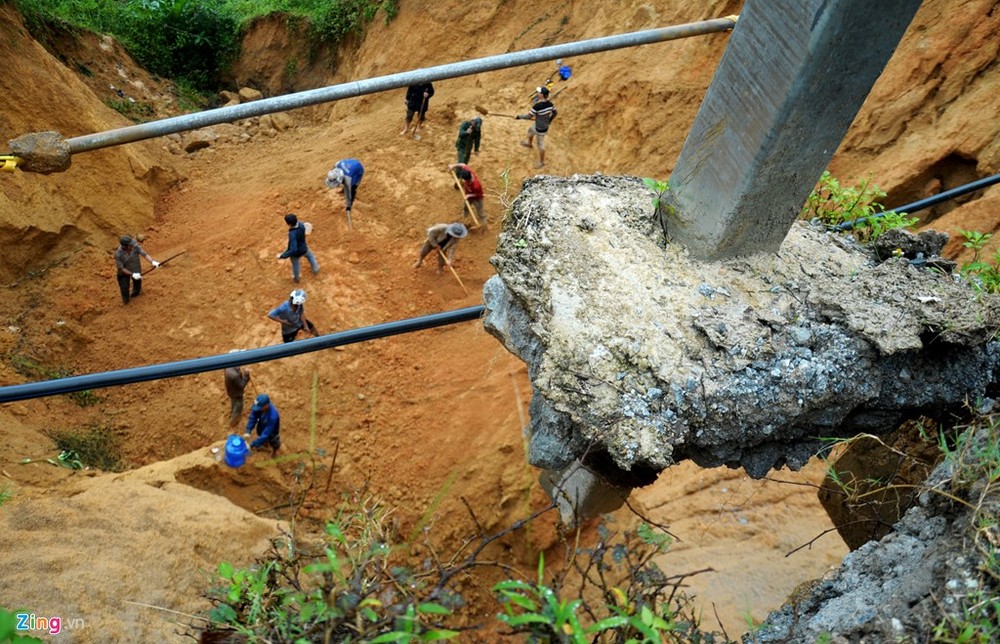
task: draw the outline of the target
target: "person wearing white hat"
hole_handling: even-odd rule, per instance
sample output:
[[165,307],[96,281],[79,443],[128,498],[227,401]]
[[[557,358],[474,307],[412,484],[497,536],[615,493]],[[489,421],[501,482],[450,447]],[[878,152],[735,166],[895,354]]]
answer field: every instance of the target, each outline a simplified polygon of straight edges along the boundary
[[304,303],[306,299],[306,292],[301,289],[296,289],[290,293],[289,299],[268,313],[267,318],[281,324],[282,340],[286,343],[294,341],[300,330],[305,329],[314,336],[318,335],[315,325],[304,316]]
[[364,175],[364,168],[360,160],[349,158],[340,160],[327,174],[325,184],[328,189],[342,189],[344,193],[347,215],[349,220],[353,203],[356,197],[358,188]]
[[464,224],[457,222],[449,224],[436,224],[427,229],[427,239],[420,251],[418,260],[414,264],[412,268],[416,269],[420,267],[425,257],[436,249],[440,251],[437,258],[438,263],[437,272],[440,275],[445,264],[446,258],[449,265],[453,263],[455,251],[458,241],[468,235],[468,230]]

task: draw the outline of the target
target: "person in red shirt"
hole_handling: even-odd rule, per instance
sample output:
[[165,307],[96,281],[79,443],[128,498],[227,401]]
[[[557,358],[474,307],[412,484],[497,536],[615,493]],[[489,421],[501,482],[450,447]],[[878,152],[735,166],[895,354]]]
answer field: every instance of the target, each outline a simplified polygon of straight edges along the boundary
[[[483,227],[487,227],[487,219],[483,209],[484,197],[484,193],[480,180],[467,164],[449,164],[449,169],[461,180],[464,194],[464,199],[474,207],[480,223]],[[463,205],[463,215],[465,210]]]

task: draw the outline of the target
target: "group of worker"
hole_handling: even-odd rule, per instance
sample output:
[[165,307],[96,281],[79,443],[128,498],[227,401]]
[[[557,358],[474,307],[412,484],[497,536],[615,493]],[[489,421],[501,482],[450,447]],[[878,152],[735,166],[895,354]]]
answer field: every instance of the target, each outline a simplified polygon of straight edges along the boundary
[[[483,206],[484,194],[481,181],[468,164],[472,154],[479,155],[482,133],[482,118],[478,116],[460,123],[456,144],[457,162],[448,166],[463,192],[464,206],[474,211],[480,226],[487,227],[489,223]],[[117,281],[124,305],[142,293],[142,272],[140,258],[145,258],[156,270],[160,265],[130,236],[121,236],[114,254]],[[255,430],[258,436],[250,444],[251,450],[269,446],[274,455],[280,447],[280,415],[267,393],[257,394],[247,422],[245,438],[249,439]],[[432,224],[426,231],[426,239],[412,268],[419,268],[428,254],[437,251],[438,275],[446,264],[452,265],[458,241],[468,236],[468,228],[461,222]],[[549,97],[549,83],[536,88],[530,110],[513,118],[533,120],[521,145],[529,148],[537,145],[539,157],[536,168],[544,167],[545,156],[544,138],[557,112]],[[318,336],[318,329],[305,315],[306,292],[296,287],[285,301],[267,313],[267,318],[281,325],[282,342],[293,342],[302,330]],[[315,276],[321,269],[306,240],[312,226],[291,213],[283,216],[288,235],[287,249],[276,256],[278,260],[290,259],[293,283],[301,281],[301,259],[305,258]],[[364,175],[364,166],[358,159],[349,158],[338,161],[325,177],[326,188],[343,191],[348,222],[351,226],[351,211]],[[419,140],[430,99],[434,93],[433,84],[427,83],[409,87],[405,96],[406,114],[402,136],[412,131],[413,138]],[[229,367],[224,373],[226,391],[230,401],[229,426],[235,426],[242,415],[245,389],[251,378],[249,367]]]

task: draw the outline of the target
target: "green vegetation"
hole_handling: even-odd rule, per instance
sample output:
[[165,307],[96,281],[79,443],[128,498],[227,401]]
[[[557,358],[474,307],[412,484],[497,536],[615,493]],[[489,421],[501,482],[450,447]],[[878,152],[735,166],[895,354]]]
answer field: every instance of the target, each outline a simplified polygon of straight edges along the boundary
[[676,214],[675,208],[664,199],[664,195],[670,190],[669,182],[667,181],[650,178],[642,178],[643,183],[653,192],[652,203],[654,210],[653,214],[663,231],[665,236],[669,238],[668,223],[668,218],[672,215]]
[[106,99],[105,104],[135,122],[142,122],[147,120],[154,115],[153,107],[149,103],[125,99]]
[[959,230],[965,239],[963,247],[974,250],[973,260],[962,265],[960,271],[963,275],[969,278],[974,285],[989,293],[1000,293],[1000,250],[995,251],[990,261],[984,261],[982,253],[987,242],[992,238],[992,234],[973,231]]
[[10,500],[14,496],[14,492],[13,488],[9,484],[5,484],[0,490],[0,506],[2,506]]
[[800,218],[807,219],[816,218],[830,227],[853,222],[851,230],[861,241],[872,241],[889,229],[912,227],[918,219],[907,217],[905,213],[887,212],[878,200],[885,197],[886,193],[873,183],[871,176],[855,185],[845,185],[832,176],[828,171],[824,171],[817,185],[808,198],[800,214]]
[[[625,530],[617,541],[604,523],[599,528],[600,541],[595,548],[577,548],[567,570],[554,575],[550,582],[545,582],[544,559],[540,558],[535,582],[509,578],[493,587],[504,606],[504,612],[497,617],[516,634],[526,635],[530,642],[563,642],[579,644],[595,641],[635,642],[715,642],[716,636],[700,631],[700,625],[689,609],[686,598],[676,592],[685,576],[667,577],[652,559],[667,551],[671,542],[669,535],[657,532],[647,524],[640,524],[636,530]],[[610,640],[598,639],[610,636]]]
[[120,438],[108,427],[99,425],[76,431],[68,430],[47,432],[56,446],[61,451],[58,460],[72,469],[81,469],[85,467],[94,467],[105,471],[118,472],[126,469],[126,464],[122,455]]
[[[255,641],[287,642],[318,641],[412,642],[455,638],[474,629],[496,627],[488,624],[466,625],[456,613],[465,603],[454,587],[474,568],[493,567],[515,575],[492,588],[505,609],[496,619],[509,629],[504,635],[525,635],[534,642],[560,642],[621,641],[714,642],[712,635],[702,633],[680,588],[687,575],[666,576],[652,560],[668,549],[671,537],[645,525],[613,535],[606,522],[599,527],[600,542],[590,549],[567,543],[568,560],[554,572],[545,569],[542,558],[533,580],[522,579],[512,567],[480,557],[490,544],[529,524],[531,520],[555,508],[554,504],[498,534],[475,537],[448,559],[430,543],[431,525],[419,530],[425,541],[400,543],[390,511],[373,496],[357,493],[345,498],[326,528],[325,540],[317,545],[301,542],[292,533],[273,540],[270,551],[254,565],[239,570],[224,562],[217,569],[220,585],[209,590],[211,630],[237,633]],[[415,560],[422,562],[418,569],[408,565]],[[461,552],[477,543],[468,555]]]
[[[50,380],[68,377],[73,375],[73,370],[65,368],[56,368],[48,367],[22,354],[12,354],[10,358],[10,362],[15,371],[26,377],[41,380]],[[100,398],[90,390],[84,390],[66,394],[70,399],[80,407],[91,406],[100,403]]]
[[956,595],[957,606],[943,611],[946,616],[934,627],[934,641],[960,643],[983,643],[1000,641],[1000,526],[1000,419],[989,417],[978,419],[959,434],[953,445],[942,437],[938,442],[952,471],[947,492],[941,492],[969,508],[971,544],[974,550],[971,559],[978,562],[976,577],[949,583],[947,590]]
[[184,80],[202,91],[215,89],[224,71],[238,54],[243,29],[255,19],[274,13],[284,13],[292,20],[299,19],[308,22],[310,36],[316,42],[335,46],[350,33],[361,33],[381,10],[387,22],[394,18],[398,10],[398,0],[124,0],[116,2],[97,0],[13,0],[32,32],[37,35],[46,33],[52,23],[66,29],[81,28],[113,35],[142,67],[155,74],[176,80]]
[[[875,479],[847,480],[830,467],[827,474],[839,490],[855,505],[877,502],[899,503],[898,495],[932,494],[953,505],[968,522],[962,541],[964,551],[959,559],[965,561],[966,569],[949,572],[954,578],[944,582],[931,599],[939,611],[939,620],[933,627],[933,642],[983,644],[1000,641],[1000,416],[976,416],[968,425],[944,430],[930,431],[920,424],[919,437],[929,446],[934,445],[944,459],[939,468],[945,468],[947,479],[934,485],[897,483],[895,477],[884,481]],[[863,434],[849,439],[830,439],[840,445],[863,439],[881,442],[877,437]],[[897,450],[882,443],[902,458],[917,461],[917,457]],[[900,462],[898,470],[908,470],[912,466]]]
[[670,187],[668,181],[654,179],[652,178],[642,178],[643,183],[654,193],[652,200],[652,204],[657,211],[659,211],[661,207],[661,201],[664,194],[669,191]]
[[0,605],[0,643],[21,644],[44,644],[42,639],[23,635],[24,631],[17,630],[18,618],[16,617],[17,613],[30,612],[22,609],[9,610]]

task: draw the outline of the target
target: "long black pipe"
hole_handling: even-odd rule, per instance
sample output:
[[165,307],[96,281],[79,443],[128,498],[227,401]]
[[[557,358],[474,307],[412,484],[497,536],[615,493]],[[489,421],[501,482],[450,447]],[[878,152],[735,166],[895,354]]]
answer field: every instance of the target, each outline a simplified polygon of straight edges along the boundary
[[0,387],[0,403],[22,400],[86,390],[181,376],[223,369],[229,367],[264,362],[355,343],[479,319],[484,311],[484,306],[479,305],[456,310],[369,326],[279,345],[181,361],[9,386]]
[[[905,205],[889,209],[885,212],[891,212],[911,214],[976,190],[988,187],[995,184],[1000,183],[1000,173],[943,192]],[[872,217],[877,218],[882,216],[886,213],[879,213],[867,218],[860,218],[839,224],[835,228],[839,230],[845,230],[863,222]]]

